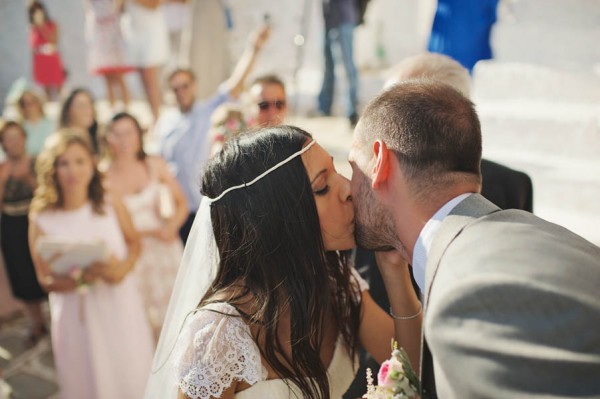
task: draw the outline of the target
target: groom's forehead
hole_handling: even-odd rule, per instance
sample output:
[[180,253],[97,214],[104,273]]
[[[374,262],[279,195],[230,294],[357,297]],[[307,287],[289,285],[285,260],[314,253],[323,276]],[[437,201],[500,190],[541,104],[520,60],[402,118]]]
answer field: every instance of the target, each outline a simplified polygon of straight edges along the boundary
[[359,149],[357,146],[356,140],[353,140],[351,144],[349,152],[348,157],[349,162],[353,162],[356,160],[357,152]]
[[350,148],[350,153],[359,150],[363,147],[364,143],[362,142],[364,141],[362,136],[357,126],[354,131],[352,137]]
[[350,149],[348,157],[348,161],[352,164],[359,164],[363,165],[364,163],[369,161],[369,153],[366,147],[367,144],[361,140],[353,140]]

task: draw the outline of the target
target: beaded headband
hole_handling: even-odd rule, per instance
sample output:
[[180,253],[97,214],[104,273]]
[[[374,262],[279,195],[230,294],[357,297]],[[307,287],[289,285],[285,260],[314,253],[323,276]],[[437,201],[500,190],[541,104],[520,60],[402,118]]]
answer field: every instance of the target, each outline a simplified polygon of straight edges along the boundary
[[228,193],[232,191],[250,186],[257,182],[261,179],[266,176],[273,171],[284,165],[295,158],[300,156],[311,148],[317,141],[313,140],[299,151],[291,155],[287,158],[278,163],[272,167],[268,169],[252,180],[252,181],[231,187],[223,191],[220,195],[215,198],[204,197],[210,203],[216,202],[222,198]]

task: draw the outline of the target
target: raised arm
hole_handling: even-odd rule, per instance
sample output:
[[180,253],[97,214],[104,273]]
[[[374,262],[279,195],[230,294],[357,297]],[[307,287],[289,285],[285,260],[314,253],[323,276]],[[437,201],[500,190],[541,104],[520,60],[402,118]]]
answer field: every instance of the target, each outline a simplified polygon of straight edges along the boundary
[[252,70],[258,54],[267,40],[270,34],[270,29],[267,25],[263,25],[252,33],[251,39],[237,63],[231,76],[225,83],[227,90],[232,98],[238,98],[244,88],[244,84],[245,80]]

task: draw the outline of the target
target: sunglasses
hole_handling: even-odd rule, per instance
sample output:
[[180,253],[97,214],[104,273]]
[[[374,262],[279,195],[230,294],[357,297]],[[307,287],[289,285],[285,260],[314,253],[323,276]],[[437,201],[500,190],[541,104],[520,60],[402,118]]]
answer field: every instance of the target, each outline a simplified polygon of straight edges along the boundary
[[258,106],[261,111],[265,111],[274,106],[277,110],[281,110],[285,108],[287,103],[283,100],[277,100],[275,101],[262,101],[258,103]]
[[176,93],[182,90],[186,90],[190,88],[191,84],[189,83],[184,83],[176,86],[172,86],[171,89],[172,91]]

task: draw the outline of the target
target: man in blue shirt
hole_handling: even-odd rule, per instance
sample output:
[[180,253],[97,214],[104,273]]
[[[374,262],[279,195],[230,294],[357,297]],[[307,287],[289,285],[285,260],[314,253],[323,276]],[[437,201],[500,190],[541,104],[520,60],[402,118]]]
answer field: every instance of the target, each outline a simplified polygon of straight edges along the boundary
[[192,71],[188,69],[177,69],[169,76],[168,83],[175,96],[178,108],[175,112],[161,115],[156,127],[160,142],[161,155],[166,160],[183,189],[186,196],[189,208],[189,217],[180,230],[181,239],[185,243],[198,208],[200,203],[200,185],[201,169],[208,159],[210,150],[210,141],[209,132],[211,115],[218,106],[226,102],[236,100],[243,90],[244,82],[253,67],[258,53],[268,38],[270,30],[266,25],[256,31],[252,39],[239,60],[230,78],[220,86],[215,96],[205,101],[201,101],[196,98],[196,86],[195,77]]

